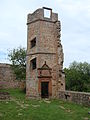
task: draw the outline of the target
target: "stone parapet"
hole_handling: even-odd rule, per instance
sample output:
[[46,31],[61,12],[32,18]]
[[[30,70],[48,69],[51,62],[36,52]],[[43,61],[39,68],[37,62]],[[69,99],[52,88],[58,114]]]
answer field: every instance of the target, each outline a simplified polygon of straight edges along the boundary
[[[57,13],[53,13],[51,8],[50,8],[42,7],[44,8],[40,8],[36,10],[36,11],[31,14],[28,14],[27,19],[27,24],[29,24],[33,22],[35,22],[39,20],[40,21],[54,22],[58,21],[58,14]],[[48,18],[44,16],[44,10],[48,10],[50,13],[50,17]]]
[[70,101],[74,102],[78,104],[82,104],[86,106],[90,106],[90,93],[82,92],[68,91],[59,91],[59,99]]

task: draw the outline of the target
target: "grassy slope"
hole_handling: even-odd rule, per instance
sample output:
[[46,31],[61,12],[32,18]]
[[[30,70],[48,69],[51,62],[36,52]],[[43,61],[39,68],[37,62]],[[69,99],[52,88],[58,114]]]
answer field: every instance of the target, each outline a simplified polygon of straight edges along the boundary
[[90,120],[90,114],[88,114],[88,111],[90,111],[90,108],[88,108],[83,106],[77,105],[73,103],[66,102],[58,100],[47,101],[43,100],[40,101],[36,100],[25,100],[25,95],[22,91],[15,89],[17,90],[9,90],[10,93],[12,97],[12,100],[10,101],[4,101],[0,102],[0,120]]

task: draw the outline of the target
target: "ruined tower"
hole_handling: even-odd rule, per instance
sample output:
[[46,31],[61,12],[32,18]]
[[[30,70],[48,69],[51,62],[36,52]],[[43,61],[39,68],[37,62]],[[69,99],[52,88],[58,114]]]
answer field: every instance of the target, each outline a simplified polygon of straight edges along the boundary
[[49,98],[54,98],[58,97],[58,95],[59,91],[64,90],[65,90],[65,83],[63,69],[63,51],[60,38],[61,34],[60,33],[61,29],[61,25],[59,20],[58,19],[58,15],[57,13],[53,13],[51,8],[48,8],[44,7],[39,9],[38,9],[34,12],[32,14],[28,14],[27,23],[27,56],[26,61],[27,59],[26,74],[26,95],[27,97],[38,98],[44,98],[48,97]]

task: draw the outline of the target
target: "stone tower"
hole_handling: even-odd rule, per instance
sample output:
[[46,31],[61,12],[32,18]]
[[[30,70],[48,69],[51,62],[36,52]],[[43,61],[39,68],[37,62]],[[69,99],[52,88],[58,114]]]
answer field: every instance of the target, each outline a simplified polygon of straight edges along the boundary
[[39,9],[38,9],[34,12],[32,14],[28,14],[27,23],[27,58],[26,77],[26,95],[27,97],[36,98],[57,98],[58,96],[59,91],[64,90],[65,90],[65,82],[64,78],[65,78],[63,70],[63,52],[60,38],[61,34],[60,33],[61,29],[61,25],[59,20],[58,19],[58,15],[57,13],[53,13],[51,8],[48,8],[44,7]]

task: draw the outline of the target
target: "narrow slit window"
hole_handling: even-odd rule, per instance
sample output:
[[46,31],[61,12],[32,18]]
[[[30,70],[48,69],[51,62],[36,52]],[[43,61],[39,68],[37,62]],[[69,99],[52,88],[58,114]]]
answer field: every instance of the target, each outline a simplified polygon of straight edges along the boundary
[[32,70],[36,69],[36,58],[35,58],[31,60],[31,68]]
[[31,41],[31,48],[35,47],[36,45],[36,37],[32,40]]

